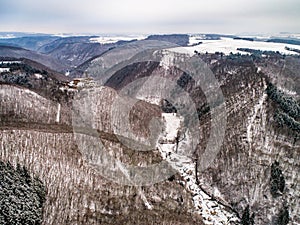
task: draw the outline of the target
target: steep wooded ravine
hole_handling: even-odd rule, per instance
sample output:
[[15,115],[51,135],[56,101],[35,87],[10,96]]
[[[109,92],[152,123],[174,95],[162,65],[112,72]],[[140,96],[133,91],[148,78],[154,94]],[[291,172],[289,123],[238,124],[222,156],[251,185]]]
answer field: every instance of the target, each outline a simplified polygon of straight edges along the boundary
[[[211,110],[208,106],[204,94],[189,75],[173,67],[164,67],[156,63],[145,62],[127,67],[115,74],[105,87],[97,88],[88,95],[86,109],[83,101],[71,102],[71,97],[63,98],[64,92],[59,92],[60,98],[42,96],[24,87],[9,85],[1,85],[0,92],[0,161],[8,161],[15,166],[19,164],[26,167],[31,175],[38,176],[46,187],[46,200],[43,213],[43,224],[204,224],[195,207],[196,200],[207,205],[209,214],[204,215],[206,223],[217,224],[222,221],[215,221],[225,211],[240,218],[243,224],[271,224],[299,224],[299,164],[300,144],[296,133],[287,126],[279,126],[274,117],[275,112],[281,108],[268,94],[266,90],[270,82],[278,87],[284,82],[277,83],[278,77],[270,75],[279,72],[277,66],[264,66],[264,61],[268,65],[268,58],[256,63],[246,57],[242,60],[223,58],[217,55],[202,55],[202,60],[206,62],[218,80],[225,98],[227,119],[225,137],[219,153],[211,165],[201,173],[196,174],[191,169],[194,162],[187,160],[190,171],[179,172],[162,182],[139,188],[115,183],[113,177],[107,177],[100,173],[96,166],[91,165],[85,151],[79,145],[86,144],[87,149],[92,149],[100,137],[106,152],[125,165],[150,165],[160,162],[164,159],[177,160],[176,156],[164,157],[165,152],[154,149],[150,151],[137,151],[126,146],[114,132],[114,125],[122,122],[122,117],[112,118],[113,103],[124,86],[136,79],[149,77],[149,86],[136,93],[139,100],[135,103],[129,116],[133,133],[125,137],[136,140],[143,140],[149,136],[149,124],[152,117],[159,119],[164,117],[162,111],[178,106],[164,103],[163,94],[172,80],[189,93],[195,104],[199,119],[200,141],[193,156],[200,156],[204,153],[211,131]],[[76,127],[76,113],[93,120],[91,128],[96,135],[91,135],[85,127]],[[198,189],[192,184],[198,180],[205,200],[197,199]],[[193,140],[186,137],[176,148],[180,153],[180,146],[187,145]],[[151,79],[152,73],[165,79],[158,83]],[[152,96],[151,88],[160,92]],[[126,79],[118,79],[123,73],[127,75]],[[217,208],[216,213],[208,209]],[[298,81],[288,77],[290,82]],[[118,109],[115,113],[123,113]],[[177,162],[178,169],[182,166]],[[262,68],[258,72],[258,65]],[[295,99],[300,99],[296,94]]]
[[[63,105],[61,109],[60,122],[56,121],[58,111],[57,104],[40,96],[33,92],[4,84],[1,88],[1,145],[0,157],[2,161],[10,161],[14,166],[18,163],[25,166],[31,174],[39,176],[46,188],[46,201],[44,205],[43,224],[132,224],[136,223],[143,224],[202,224],[200,217],[194,216],[188,211],[192,207],[191,196],[179,183],[167,181],[140,189],[134,187],[119,185],[104,177],[86,161],[76,143],[76,139],[81,138],[93,144],[93,137],[85,134],[78,134],[74,136],[70,122],[71,111],[66,111]],[[158,153],[137,152],[127,148],[111,133],[99,133],[103,143],[115,157],[121,159],[123,163],[134,164],[147,163],[152,164],[162,159]],[[151,210],[146,208],[144,198],[153,205]],[[103,89],[104,96],[115,91],[108,89]],[[100,103],[106,108],[110,103],[108,99]],[[8,108],[14,111],[9,113]]]

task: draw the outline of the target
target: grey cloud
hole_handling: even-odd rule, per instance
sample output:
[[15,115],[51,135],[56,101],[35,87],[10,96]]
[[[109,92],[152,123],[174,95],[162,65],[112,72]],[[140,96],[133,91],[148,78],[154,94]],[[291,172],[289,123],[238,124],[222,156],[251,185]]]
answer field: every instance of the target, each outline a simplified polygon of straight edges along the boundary
[[46,27],[52,32],[97,32],[101,29],[101,32],[153,32],[186,32],[200,32],[208,30],[212,32],[244,32],[246,28],[259,31],[269,28],[270,32],[291,31],[296,32],[300,30],[298,23],[300,20],[300,1],[296,0],[254,0],[250,1],[236,0],[215,0],[207,1],[191,0],[187,1],[177,0],[166,0],[162,1],[158,0],[147,1],[135,0],[89,0],[83,1],[75,0],[71,1],[63,0],[42,1],[38,0],[9,0],[11,1],[0,0],[0,17],[1,21],[0,30],[4,31],[8,27],[20,27],[20,29],[31,29],[30,31],[39,32],[41,26]]

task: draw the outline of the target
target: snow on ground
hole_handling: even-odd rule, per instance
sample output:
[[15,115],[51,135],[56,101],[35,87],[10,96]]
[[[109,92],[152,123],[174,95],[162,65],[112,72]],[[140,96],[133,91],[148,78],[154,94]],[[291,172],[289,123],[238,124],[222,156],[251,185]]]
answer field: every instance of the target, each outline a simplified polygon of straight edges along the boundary
[[41,74],[37,73],[34,74],[34,75],[37,79],[41,79],[43,76]]
[[[214,200],[201,189],[199,185],[196,184],[195,163],[193,159],[187,156],[175,153],[176,145],[175,139],[179,130],[180,130],[183,119],[174,113],[163,113],[162,116],[165,122],[166,127],[165,131],[160,140],[157,146],[164,160],[170,163],[170,164],[182,177],[185,181],[185,185],[187,189],[191,194],[193,196],[194,212],[201,215],[205,224],[213,225],[230,224],[239,221],[235,214],[227,211],[224,206],[223,206]],[[181,152],[179,148],[179,152]]]
[[13,64],[11,63],[19,64],[22,62],[20,61],[0,61],[0,64]]
[[189,38],[189,45],[193,45],[198,44],[198,43],[203,41],[205,38],[205,34],[202,34],[198,35],[191,35]]
[[178,133],[182,119],[183,118],[177,117],[175,113],[162,113],[162,116],[164,120],[166,125],[165,134],[165,139],[168,141],[175,141],[175,139],[178,135]]
[[[267,94],[264,92],[262,96],[260,98],[258,102],[254,107],[254,111],[252,116],[248,118],[247,133],[247,140],[251,147],[253,134],[252,128],[258,113],[262,108],[264,103],[267,98]],[[268,85],[264,84],[264,90],[268,87],[266,86]],[[252,97],[255,98],[255,95]]]
[[10,70],[10,68],[0,68],[0,73],[5,72],[9,72]]
[[56,118],[56,122],[59,123],[60,121],[60,115],[61,109],[61,105],[62,104],[58,103],[57,113]]
[[15,38],[17,37],[12,34],[6,34],[4,35],[0,35],[0,39],[8,39]]
[[285,89],[287,88],[281,87],[279,85],[278,89],[288,95],[293,96],[297,95],[297,92],[291,90]]
[[137,95],[136,98],[143,101],[147,102],[151,104],[158,105],[160,104],[161,98],[156,96],[147,96]]
[[193,53],[195,50],[199,52],[204,53],[208,52],[209,53],[222,52],[228,56],[231,52],[234,53],[249,54],[247,53],[242,51],[238,51],[237,48],[246,48],[265,51],[279,51],[280,53],[287,54],[297,54],[297,53],[290,51],[286,50],[285,47],[288,47],[294,49],[300,49],[299,45],[286,44],[282,43],[276,43],[260,41],[252,41],[240,40],[236,40],[232,38],[221,38],[220,40],[200,40],[200,38],[195,37],[191,37],[190,40],[190,44],[194,44],[200,42],[200,41],[203,43],[198,45],[193,46],[185,47],[190,53]]
[[141,40],[146,38],[146,36],[138,35],[131,35],[129,36],[101,36],[89,39],[91,40],[89,41],[93,43],[108,44],[115,43],[119,41],[126,41],[137,40]]
[[161,66],[166,70],[168,70],[171,65],[172,67],[174,60],[174,56],[175,58],[174,52],[166,51],[161,52],[163,53],[163,55],[160,61],[160,66]]
[[257,69],[257,73],[260,73],[262,70],[259,66]]

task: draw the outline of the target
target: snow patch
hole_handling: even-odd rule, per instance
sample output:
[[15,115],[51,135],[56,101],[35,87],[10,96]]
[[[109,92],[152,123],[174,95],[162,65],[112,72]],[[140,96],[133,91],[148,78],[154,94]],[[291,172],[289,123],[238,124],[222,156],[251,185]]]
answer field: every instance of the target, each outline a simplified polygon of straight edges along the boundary
[[56,118],[56,122],[59,123],[60,121],[60,115],[61,109],[61,105],[62,104],[58,103],[57,113]]
[[259,66],[257,69],[257,73],[260,73],[262,70]]
[[41,79],[43,76],[41,74],[35,73],[34,75],[37,79]]
[[0,61],[0,64],[12,64],[12,63],[16,64],[20,64],[22,62],[20,61]]
[[182,118],[177,116],[176,113],[162,113],[162,117],[165,122],[166,126],[165,133],[165,137],[164,137],[166,141],[175,141],[175,140],[178,135],[178,131],[179,133],[180,126],[182,119]]
[[9,72],[10,70],[10,68],[0,68],[0,73],[5,72]]
[[162,52],[163,54],[163,56],[161,60],[159,65],[165,69],[168,70],[170,66],[171,67],[173,64],[174,66],[174,52],[166,51],[168,52]]
[[294,91],[290,90],[289,90],[285,88],[281,87],[278,87],[278,89],[288,95],[294,96],[298,94]]
[[143,101],[147,102],[151,104],[158,105],[160,104],[161,98],[156,96],[139,96],[139,94],[136,98]]
[[152,210],[153,208],[153,207],[149,202],[143,192],[141,188],[139,186],[139,191],[138,189],[141,199],[143,200],[144,204],[147,209]]

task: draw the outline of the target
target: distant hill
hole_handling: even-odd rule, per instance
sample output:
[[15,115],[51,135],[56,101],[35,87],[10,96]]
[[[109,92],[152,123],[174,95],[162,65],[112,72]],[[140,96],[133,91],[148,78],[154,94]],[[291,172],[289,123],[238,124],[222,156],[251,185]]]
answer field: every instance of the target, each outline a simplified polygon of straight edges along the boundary
[[73,68],[81,64],[95,56],[97,56],[111,48],[111,47],[115,45],[116,44],[108,44],[102,45],[98,43],[82,43],[78,42],[76,43],[64,43],[60,45],[47,54],[49,56],[58,60],[66,65],[68,65],[69,68]]
[[280,43],[291,44],[296,45],[300,45],[300,40],[298,39],[289,39],[277,38],[273,38],[266,41],[269,42]]
[[61,47],[66,44],[83,43],[88,43],[90,42],[89,39],[95,36],[73,36],[71,37],[61,37],[57,38],[51,42],[48,43],[42,46],[38,49],[39,52],[46,53],[50,53],[56,49],[60,47]]
[[185,34],[169,34],[165,35],[152,35],[148,36],[146,40],[155,40],[169,42],[174,43],[180,46],[187,46],[189,43],[189,35]]
[[31,35],[31,36],[11,38],[0,38],[0,57],[27,58],[40,63],[52,69],[60,72],[73,71],[82,64],[100,55],[110,49],[120,45],[128,43],[129,41],[120,40],[115,43],[111,43],[103,44],[89,41],[96,36],[81,36],[61,37],[50,35]]
[[54,36],[50,35],[46,35],[44,36],[28,36],[24,37],[12,38],[0,39],[0,44],[3,45],[7,45],[24,48],[30,50],[32,50],[36,51],[43,46],[58,39],[59,37]]
[[35,61],[44,65],[55,71],[63,71],[67,70],[67,66],[66,66],[58,60],[49,56],[29,50],[18,47],[0,45],[0,56],[3,57],[12,57],[17,59],[26,58]]
[[47,67],[37,62],[28,59],[24,59],[8,58],[0,57],[0,62],[6,61],[7,62],[11,61],[13,63],[8,63],[2,64],[0,63],[0,67],[5,67],[10,69],[9,72],[0,72],[0,84],[8,84],[25,88],[27,88],[41,95],[48,99],[55,100],[59,100],[59,101],[64,99],[64,94],[59,88],[63,86],[72,79]]

